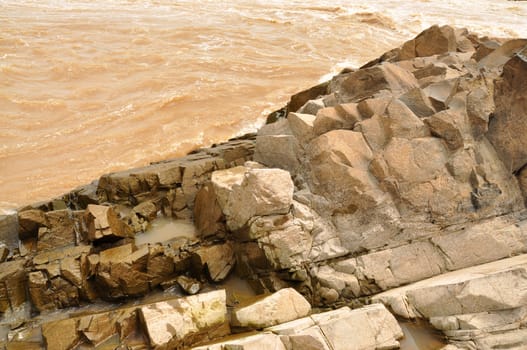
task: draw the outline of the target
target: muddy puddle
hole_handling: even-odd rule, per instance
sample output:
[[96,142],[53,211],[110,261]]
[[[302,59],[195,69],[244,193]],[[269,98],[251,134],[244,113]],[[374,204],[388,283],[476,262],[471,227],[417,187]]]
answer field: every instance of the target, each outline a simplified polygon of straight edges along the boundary
[[447,343],[443,335],[440,331],[436,330],[428,323],[424,321],[414,320],[416,321],[408,320],[398,320],[399,324],[403,331],[405,337],[400,340],[401,350],[437,350],[447,345]]
[[168,218],[158,218],[152,222],[149,228],[146,232],[135,235],[135,242],[138,246],[142,244],[164,242],[179,238],[196,239],[196,228],[191,220],[175,220]]

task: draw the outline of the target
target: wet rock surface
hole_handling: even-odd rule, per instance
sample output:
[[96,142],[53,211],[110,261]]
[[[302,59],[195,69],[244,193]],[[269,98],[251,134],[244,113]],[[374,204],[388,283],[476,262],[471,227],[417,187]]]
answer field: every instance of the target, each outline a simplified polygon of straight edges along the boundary
[[[111,174],[48,202],[29,205],[0,218],[0,348],[13,349],[186,349],[397,349],[403,333],[393,315],[409,319],[423,319],[442,332],[449,344],[445,349],[493,349],[526,347],[527,225],[526,85],[526,39],[490,40],[462,29],[435,26],[359,69],[346,69],[329,81],[295,95],[258,133],[195,151],[185,157]],[[163,238],[150,232],[157,219],[194,223],[196,234],[173,232]],[[233,274],[247,282],[257,296],[247,296],[226,285]]]

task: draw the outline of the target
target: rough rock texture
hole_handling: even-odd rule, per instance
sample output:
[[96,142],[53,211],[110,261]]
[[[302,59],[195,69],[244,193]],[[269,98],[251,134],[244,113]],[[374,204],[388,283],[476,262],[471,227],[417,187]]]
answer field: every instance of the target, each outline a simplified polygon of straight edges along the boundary
[[311,306],[305,298],[292,288],[285,288],[269,296],[263,298],[249,305],[236,307],[232,313],[231,324],[236,327],[250,328],[255,329],[260,329],[300,318],[309,314],[311,310]]
[[[105,346],[118,338],[121,348],[190,347],[198,342],[228,334],[225,311],[228,302],[233,328],[257,329],[305,316],[312,309],[382,302],[397,316],[425,319],[445,334],[451,348],[476,349],[525,348],[526,323],[527,190],[526,113],[527,39],[495,40],[446,26],[434,26],[357,70],[347,69],[326,82],[293,96],[289,104],[274,114],[258,133],[193,152],[186,156],[104,176],[61,197],[21,208],[14,214],[0,216],[0,348],[34,348],[41,345],[54,349]],[[378,304],[352,311],[346,308],[306,318],[236,340],[226,340],[209,348],[344,349],[396,348],[400,330],[387,310]],[[213,298],[201,292],[233,287],[229,276],[234,273],[247,282],[262,300],[248,306],[249,297],[227,289],[228,298]],[[78,314],[76,309],[101,301],[133,302],[134,307]],[[63,320],[46,322],[31,316],[69,307],[75,310]],[[179,220],[196,223],[197,236],[179,236]],[[160,220],[175,224],[165,232],[142,235]],[[168,300],[138,301],[142,297],[162,291]],[[194,295],[186,299],[173,299],[176,293]],[[54,343],[63,328],[68,334]]]
[[190,344],[224,335],[229,333],[229,328],[227,322],[226,298],[225,291],[217,291],[186,297],[188,298],[160,302],[150,305],[144,306],[139,309],[139,316],[145,327],[151,347],[155,349],[168,349],[179,348],[186,344]]
[[378,349],[390,349],[399,347],[398,340],[404,335],[393,315],[381,304],[375,304],[354,310],[344,307],[333,311],[325,312],[267,328],[261,333],[250,335],[242,335],[241,339],[225,340],[209,345],[193,348],[197,350],[216,350],[233,348],[246,350],[259,349],[320,350],[355,350]]

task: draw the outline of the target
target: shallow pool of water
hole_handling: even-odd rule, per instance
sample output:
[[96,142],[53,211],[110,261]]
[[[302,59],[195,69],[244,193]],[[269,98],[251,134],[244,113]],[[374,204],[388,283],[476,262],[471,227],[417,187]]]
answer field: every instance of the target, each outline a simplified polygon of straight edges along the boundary
[[400,340],[401,350],[435,350],[440,349],[447,344],[444,337],[441,332],[436,330],[429,324],[423,321],[399,320],[399,324],[403,330],[404,338]]
[[151,223],[150,227],[146,232],[136,235],[135,240],[136,245],[139,245],[147,243],[155,243],[169,241],[178,238],[183,238],[192,239],[196,238],[196,229],[192,221],[188,220],[176,220],[168,218],[158,218]]

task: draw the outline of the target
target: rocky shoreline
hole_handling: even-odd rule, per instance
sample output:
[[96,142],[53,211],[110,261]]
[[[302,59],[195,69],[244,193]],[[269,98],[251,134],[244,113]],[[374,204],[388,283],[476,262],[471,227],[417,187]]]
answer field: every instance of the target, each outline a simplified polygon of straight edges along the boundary
[[[357,70],[346,69],[329,81],[294,95],[287,106],[271,115],[259,132],[193,152],[185,157],[108,175],[51,201],[26,206],[0,219],[0,349],[287,349],[397,349],[403,333],[395,318],[424,319],[445,335],[445,349],[522,349],[527,347],[527,85],[527,39],[485,39],[462,29],[435,26]],[[165,241],[137,244],[135,235],[146,235],[159,217],[194,222],[196,237],[173,236]],[[256,295],[243,295],[223,283],[234,275],[249,284]]]

